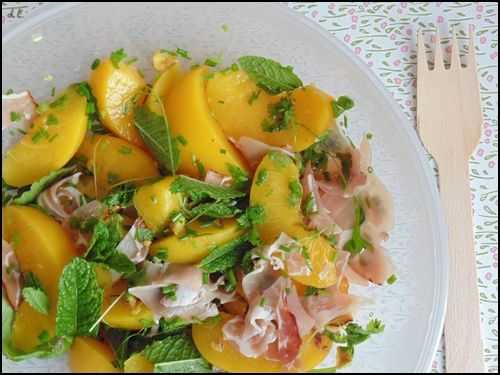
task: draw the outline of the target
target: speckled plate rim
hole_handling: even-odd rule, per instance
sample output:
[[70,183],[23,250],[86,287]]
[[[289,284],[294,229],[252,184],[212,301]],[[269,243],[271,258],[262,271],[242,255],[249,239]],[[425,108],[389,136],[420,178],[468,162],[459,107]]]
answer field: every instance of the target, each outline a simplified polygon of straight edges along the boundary
[[[447,229],[445,222],[441,203],[435,179],[430,170],[425,150],[412,124],[404,114],[397,103],[378,78],[362,60],[355,56],[350,49],[332,35],[311,20],[282,4],[275,3],[271,4],[256,3],[255,6],[270,7],[278,8],[302,26],[313,30],[322,38],[328,41],[333,47],[338,49],[353,62],[367,80],[373,84],[401,126],[394,126],[398,136],[405,137],[414,148],[410,152],[413,161],[423,170],[425,186],[430,195],[422,197],[430,202],[429,207],[434,207],[434,213],[427,212],[430,223],[434,222],[433,230],[431,234],[435,245],[433,251],[436,261],[436,284],[434,288],[433,305],[429,320],[431,329],[427,332],[423,347],[414,372],[429,372],[442,335],[445,317],[448,292],[448,273],[449,267]],[[34,11],[20,24],[6,28],[2,27],[2,44],[7,43],[11,38],[32,28],[54,15],[70,7],[79,6],[78,2],[49,4]]]

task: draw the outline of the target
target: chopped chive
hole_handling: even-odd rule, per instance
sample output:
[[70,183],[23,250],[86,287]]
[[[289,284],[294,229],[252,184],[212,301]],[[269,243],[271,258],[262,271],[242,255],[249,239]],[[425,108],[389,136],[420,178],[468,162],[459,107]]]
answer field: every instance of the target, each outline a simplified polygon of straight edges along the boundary
[[92,62],[91,67],[92,71],[93,70],[97,69],[100,64],[100,62],[101,62],[99,58],[97,58]]
[[387,283],[390,285],[393,285],[397,280],[397,276],[393,274],[394,275],[392,275],[387,279]]
[[50,126],[57,125],[59,122],[58,118],[54,115],[53,114],[49,114],[46,120],[46,125]]

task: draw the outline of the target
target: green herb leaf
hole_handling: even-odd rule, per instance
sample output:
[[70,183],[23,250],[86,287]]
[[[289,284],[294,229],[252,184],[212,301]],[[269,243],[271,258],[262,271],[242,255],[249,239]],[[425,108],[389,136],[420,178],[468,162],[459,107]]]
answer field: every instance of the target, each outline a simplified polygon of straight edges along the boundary
[[177,334],[179,333],[186,328],[191,324],[190,322],[178,317],[173,317],[168,319],[162,318],[160,319],[159,324],[159,331],[163,334]]
[[102,202],[108,207],[113,208],[111,207],[127,208],[133,206],[133,198],[134,194],[137,189],[134,185],[130,184],[124,184],[117,187],[107,196],[103,198]]
[[172,299],[170,300],[175,301],[177,298],[176,294],[177,290],[177,285],[175,284],[170,284],[161,288],[162,294],[168,299]]
[[97,58],[92,62],[91,66],[91,70],[93,70],[98,69],[96,68],[100,65],[100,61],[101,62],[99,58]]
[[246,195],[246,193],[233,189],[210,184],[185,176],[178,176],[171,185],[170,190],[174,193],[184,193],[191,197],[192,201],[198,202],[209,197],[216,200],[229,200],[242,197]]
[[22,120],[22,114],[18,112],[10,112],[10,121],[13,122],[18,122]]
[[249,228],[255,225],[262,224],[265,218],[265,208],[259,205],[255,205],[250,207],[246,209],[245,213],[238,218],[237,221],[240,226],[244,228]]
[[302,185],[301,185],[300,181],[296,180],[294,180],[289,182],[289,195],[288,199],[289,205],[293,207],[297,206],[301,202],[303,193]]
[[354,102],[350,97],[346,96],[341,96],[336,99],[337,100],[332,100],[332,108],[334,113],[334,117],[337,118],[344,112],[353,108],[354,106]]
[[121,48],[117,50],[112,52],[110,56],[110,59],[114,68],[116,69],[120,68],[119,67],[120,62],[126,58],[127,58],[128,55],[127,54],[124,50],[125,49]]
[[60,337],[65,336],[69,337],[93,335],[97,333],[97,328],[91,333],[90,329],[100,317],[103,300],[103,289],[98,285],[97,278],[94,268],[90,263],[81,258],[75,258],[64,268],[59,281],[59,295],[57,304],[56,325],[56,335]]
[[329,338],[334,342],[341,344],[345,344],[349,348],[353,348],[367,340],[372,335],[377,334],[383,332],[385,327],[380,320],[375,319],[370,321],[365,328],[355,323],[351,323],[346,326],[343,333],[337,332],[325,331],[325,335]]
[[177,48],[175,52],[175,54],[186,59],[191,60],[191,56],[190,58],[189,53],[187,50],[181,48]]
[[162,166],[168,171],[175,175],[180,159],[180,154],[176,139],[172,137],[169,125],[165,116],[159,116],[144,107],[139,107],[135,113],[135,124],[145,142],[154,154]]
[[122,273],[127,278],[132,275],[136,272],[136,267],[134,263],[124,254],[118,251],[113,251],[109,257],[107,258],[105,263],[111,268],[118,272]]
[[126,255],[117,250],[117,246],[125,234],[122,225],[123,218],[119,215],[115,214],[105,220],[100,220],[95,224],[91,241],[85,255],[85,258],[90,261],[104,263],[113,269],[126,275],[133,274],[136,270],[134,263],[129,260]]
[[357,204],[355,208],[355,221],[354,226],[352,230],[352,238],[344,245],[344,249],[349,252],[354,256],[371,247],[371,245],[368,241],[363,238],[361,231],[361,227],[365,220],[364,211],[360,204]]
[[209,253],[209,255],[202,259],[199,265],[199,268],[208,273],[221,272],[233,267],[241,260],[242,255],[242,245],[246,242],[246,238],[238,238],[227,243],[216,247]]
[[245,190],[248,186],[249,182],[249,177],[247,173],[242,170],[242,169],[235,165],[228,163],[227,165],[230,175],[231,173],[232,179],[232,187],[235,189],[241,190]]
[[259,186],[260,186],[265,183],[268,177],[269,172],[265,169],[260,169],[257,175],[256,180],[256,185]]
[[36,181],[31,185],[29,190],[24,192],[21,196],[13,200],[13,203],[19,205],[26,205],[31,203],[35,201],[40,193],[53,184],[64,177],[65,177],[76,170],[73,167],[63,168],[52,172],[47,175]]
[[394,284],[397,280],[397,276],[393,274],[387,279],[387,283],[390,285]]
[[282,98],[276,103],[269,105],[268,110],[269,118],[265,119],[262,123],[262,129],[266,132],[277,132],[287,130],[292,126],[293,126],[295,115],[293,104],[291,98],[287,96]]
[[200,354],[194,345],[190,337],[186,335],[172,335],[162,340],[153,342],[153,343],[145,348],[142,353],[150,362],[155,363],[171,362],[197,358],[200,358]]
[[49,299],[46,293],[41,289],[30,287],[24,287],[22,290],[22,295],[26,302],[37,311],[44,315],[48,315],[49,311]]
[[278,94],[285,91],[289,91],[301,87],[303,84],[299,77],[293,72],[293,68],[289,66],[285,67],[275,61],[263,57],[253,56],[245,56],[238,59],[238,62],[242,68],[256,83],[260,87],[272,94]]
[[191,218],[205,216],[213,218],[228,218],[236,216],[241,210],[236,206],[236,201],[231,200],[229,201],[219,201],[206,203],[202,203],[196,206],[188,212]]
[[182,360],[164,363],[159,363],[154,366],[154,373],[182,373],[184,374],[189,373],[212,373],[213,371],[211,365],[207,361],[201,358],[194,359]]

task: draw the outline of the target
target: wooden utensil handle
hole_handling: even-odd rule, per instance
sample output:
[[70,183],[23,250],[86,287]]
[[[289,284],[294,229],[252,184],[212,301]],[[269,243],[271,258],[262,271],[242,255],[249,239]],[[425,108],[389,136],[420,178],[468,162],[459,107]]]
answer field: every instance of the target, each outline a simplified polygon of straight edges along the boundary
[[449,247],[450,271],[448,303],[445,325],[447,372],[485,372],[481,335],[479,297],[473,234],[473,224],[468,161],[454,155],[448,155],[445,162],[447,165],[440,169],[440,187],[449,233]]

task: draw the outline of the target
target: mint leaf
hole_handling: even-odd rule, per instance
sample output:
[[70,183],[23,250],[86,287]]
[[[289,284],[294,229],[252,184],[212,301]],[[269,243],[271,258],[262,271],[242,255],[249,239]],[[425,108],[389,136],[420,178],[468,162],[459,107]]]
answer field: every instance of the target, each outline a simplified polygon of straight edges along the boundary
[[104,263],[114,270],[123,274],[127,277],[135,273],[136,271],[136,267],[134,263],[124,254],[118,251],[113,251],[109,257],[108,257]]
[[344,246],[344,250],[348,251],[354,256],[362,252],[363,250],[368,249],[371,245],[368,241],[364,239],[361,233],[361,225],[365,222],[365,217],[363,209],[360,204],[357,204],[355,208],[355,221],[354,226],[352,230],[352,238]]
[[98,285],[96,273],[92,264],[81,258],[75,258],[65,267],[59,280],[59,293],[57,305],[56,324],[56,335],[60,337],[66,336],[68,337],[93,335],[97,333],[98,327],[92,332],[88,332],[100,316],[103,299],[103,289]]
[[154,366],[154,372],[157,373],[212,373],[213,371],[211,365],[205,360],[201,358],[195,359],[181,360],[177,361],[164,363],[159,363]]
[[[172,174],[175,174],[180,161],[180,154],[177,139],[173,138],[168,121],[165,115],[160,116],[150,111],[144,107],[139,107],[135,113],[135,124],[147,146],[149,147],[163,167]],[[163,106],[162,106],[162,110],[164,113]]]
[[67,168],[63,168],[52,172],[47,175],[36,181],[31,185],[29,190],[24,192],[22,195],[12,201],[14,204],[21,205],[26,205],[31,203],[35,201],[40,193],[50,186],[54,183],[73,172],[75,170],[72,166]]
[[48,315],[49,311],[49,299],[46,293],[42,289],[38,289],[33,287],[26,287],[22,289],[22,295],[26,302],[37,311],[44,315]]
[[174,334],[178,333],[190,325],[191,323],[178,317],[172,317],[174,318],[164,319],[166,318],[161,318],[159,322],[159,331],[163,334]]
[[250,77],[260,87],[272,94],[278,94],[285,91],[293,90],[302,86],[303,84],[299,77],[293,72],[293,68],[289,66],[285,67],[277,62],[263,57],[255,56],[245,56],[238,59],[238,62],[241,67]]
[[126,274],[126,275],[134,273],[136,270],[135,264],[128,259],[126,255],[118,251],[117,247],[119,243],[125,235],[122,224],[123,219],[120,215],[116,214],[110,217],[106,220],[99,220],[94,226],[91,240],[85,256],[87,260],[95,262],[103,263],[117,271]]
[[198,358],[200,358],[200,354],[194,345],[191,338],[186,335],[171,335],[160,341],[155,341],[144,349],[142,353],[151,363],[160,363],[184,360]]
[[239,208],[236,205],[237,202],[230,200],[232,201],[219,201],[207,203],[203,203],[198,205],[191,209],[189,213],[191,217],[198,217],[205,216],[213,218],[228,218],[233,217],[240,212]]
[[178,176],[173,182],[170,187],[171,192],[176,193],[183,193],[189,195],[192,200],[196,202],[199,202],[207,198],[211,198],[217,200],[229,200],[237,198],[244,197],[246,193],[234,189],[210,184],[185,176]]
[[211,251],[209,255],[202,259],[199,265],[199,268],[208,273],[221,272],[233,267],[241,260],[243,253],[242,245],[246,242],[246,238],[242,237],[231,241],[225,244],[217,246]]

